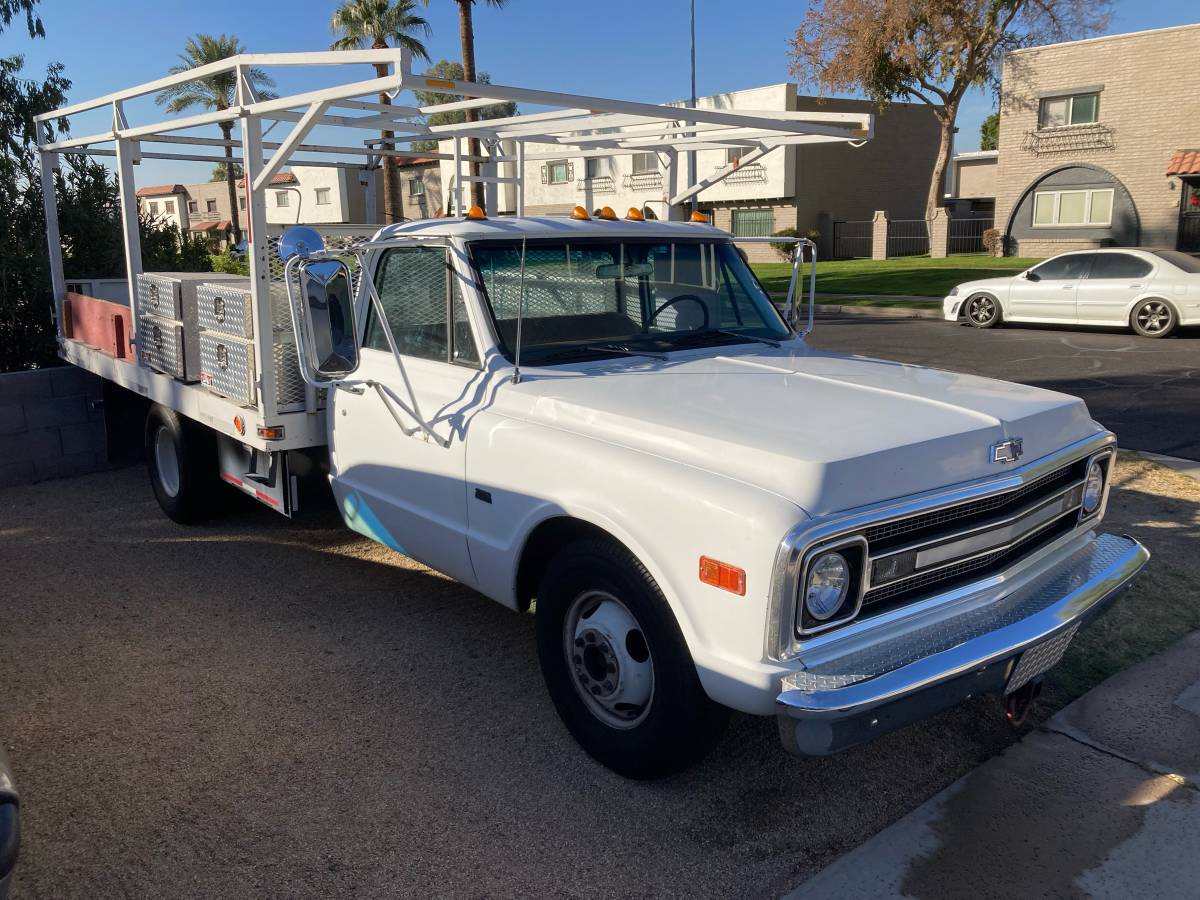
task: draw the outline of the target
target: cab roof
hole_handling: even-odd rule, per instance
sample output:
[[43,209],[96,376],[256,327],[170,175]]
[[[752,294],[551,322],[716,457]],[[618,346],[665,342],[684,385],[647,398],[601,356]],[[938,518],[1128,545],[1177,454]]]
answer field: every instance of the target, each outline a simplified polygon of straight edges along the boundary
[[641,237],[678,239],[685,238],[729,238],[728,234],[708,224],[687,222],[646,221],[589,219],[582,220],[564,216],[504,217],[476,220],[459,217],[411,221],[386,226],[377,233],[375,239],[380,240],[405,236],[450,237],[468,240],[491,238],[550,238],[617,237],[625,239]]

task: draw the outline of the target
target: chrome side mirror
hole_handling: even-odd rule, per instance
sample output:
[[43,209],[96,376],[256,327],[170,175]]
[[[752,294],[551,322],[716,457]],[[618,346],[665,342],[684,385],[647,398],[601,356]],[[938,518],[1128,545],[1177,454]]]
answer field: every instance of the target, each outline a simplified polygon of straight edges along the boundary
[[300,262],[299,277],[306,333],[303,343],[310,367],[320,376],[333,380],[345,378],[358,369],[359,361],[351,272],[347,264],[339,260],[325,259]]

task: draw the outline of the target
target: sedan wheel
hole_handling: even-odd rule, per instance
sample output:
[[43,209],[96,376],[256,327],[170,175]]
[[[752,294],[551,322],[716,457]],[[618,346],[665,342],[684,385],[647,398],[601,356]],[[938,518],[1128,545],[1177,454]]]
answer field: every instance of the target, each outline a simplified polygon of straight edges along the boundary
[[1177,321],[1174,309],[1164,301],[1157,299],[1148,299],[1139,304],[1134,310],[1131,316],[1131,325],[1134,331],[1140,335],[1153,338],[1161,338],[1167,336],[1174,331]]
[[998,302],[993,298],[987,295],[976,295],[969,298],[966,305],[966,318],[972,326],[979,328],[989,328],[997,326],[1001,320],[1000,308]]

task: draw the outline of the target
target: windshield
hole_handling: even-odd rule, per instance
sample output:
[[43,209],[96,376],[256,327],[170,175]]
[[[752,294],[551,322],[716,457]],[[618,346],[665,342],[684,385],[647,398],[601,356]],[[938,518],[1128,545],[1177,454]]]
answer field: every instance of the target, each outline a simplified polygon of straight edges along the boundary
[[[791,337],[789,329],[730,242],[713,241],[600,240],[530,241],[526,244],[521,352],[524,363],[550,362],[622,352],[656,352],[761,340],[774,341]],[[522,287],[520,241],[471,243],[471,254],[500,337],[502,353],[512,361]]]
[[1200,259],[1179,251],[1167,250],[1154,250],[1153,253],[1187,273],[1196,274],[1200,273]]

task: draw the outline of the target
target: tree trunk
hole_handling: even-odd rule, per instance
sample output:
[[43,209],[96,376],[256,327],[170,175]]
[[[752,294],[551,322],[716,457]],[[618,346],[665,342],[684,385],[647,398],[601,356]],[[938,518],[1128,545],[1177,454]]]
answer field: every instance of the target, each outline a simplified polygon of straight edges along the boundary
[[[384,223],[389,224],[402,221],[403,213],[400,174],[397,167],[397,158],[390,155],[382,155],[382,162],[384,193]],[[394,138],[394,132],[390,130],[381,130],[382,150],[394,150],[395,146],[391,139]],[[390,72],[387,64],[376,63],[375,67],[378,78],[386,78]],[[391,105],[391,100],[386,92],[380,92],[379,97],[380,104]],[[386,42],[377,40],[373,46],[374,50],[387,48]]]
[[957,108],[957,102],[934,109],[940,124],[940,139],[938,152],[935,161],[928,193],[925,215],[927,221],[933,217],[934,212],[944,204],[944,177],[948,167],[953,148],[953,140]]
[[231,141],[232,129],[232,122],[221,122],[220,127],[225,142],[224,153],[226,160],[225,165],[226,169],[225,173],[231,212],[230,219],[233,235],[233,246],[240,244],[242,237],[236,187],[237,180],[233,160],[233,147],[227,142]]
[[[473,0],[456,0],[459,6],[460,20],[460,39],[462,51],[462,62],[464,73],[464,81],[471,82],[476,81],[473,29]],[[483,186],[479,181],[473,181],[470,185],[471,204],[486,210]],[[479,138],[471,137],[468,141],[468,154],[473,157],[478,157],[482,154]],[[478,121],[478,110],[468,108],[464,113],[464,120],[469,123]],[[480,173],[480,164],[476,161],[472,160],[467,167],[472,177],[478,177]]]

